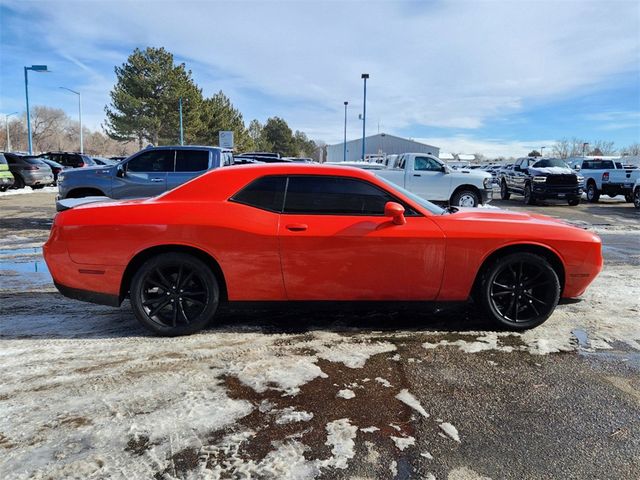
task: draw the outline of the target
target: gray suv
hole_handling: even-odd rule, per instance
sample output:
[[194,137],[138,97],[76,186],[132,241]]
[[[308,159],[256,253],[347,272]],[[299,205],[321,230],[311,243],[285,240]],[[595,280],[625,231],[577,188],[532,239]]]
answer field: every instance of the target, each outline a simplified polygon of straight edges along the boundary
[[22,188],[28,185],[35,190],[54,183],[54,176],[50,167],[39,158],[29,155],[22,155],[11,153],[4,153],[9,169],[15,178],[14,188]]
[[114,166],[88,167],[61,172],[58,177],[59,199],[93,196],[105,196],[117,199],[151,197],[172,189],[210,169],[233,164],[233,154],[229,151],[218,147],[194,146],[164,146],[162,147],[149,147],[125,159]]

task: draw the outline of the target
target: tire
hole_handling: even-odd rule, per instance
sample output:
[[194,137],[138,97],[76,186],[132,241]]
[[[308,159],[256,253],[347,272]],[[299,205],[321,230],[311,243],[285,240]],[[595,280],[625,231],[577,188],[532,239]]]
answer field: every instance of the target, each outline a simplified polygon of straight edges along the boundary
[[625,195],[624,193],[625,201],[625,202],[630,203],[634,202],[634,194],[632,193],[626,193]]
[[45,186],[43,185],[33,185],[30,187],[34,190],[42,189]]
[[638,187],[634,190],[633,203],[634,201],[634,206],[636,209],[640,209],[640,187]]
[[514,330],[523,330],[535,327],[545,322],[552,314],[559,301],[561,288],[558,276],[550,264],[544,257],[530,253],[521,252],[507,255],[498,259],[485,270],[480,287],[480,300],[487,315],[495,322],[501,326]]
[[503,180],[501,183],[500,193],[501,195],[501,199],[504,200],[509,200],[511,194],[510,193],[507,186],[506,181]]
[[472,190],[464,189],[454,193],[450,200],[451,205],[459,207],[477,207],[480,202],[479,196]]
[[0,192],[4,192],[6,191],[8,187],[6,186],[0,186]]
[[573,197],[575,198],[571,198],[568,200],[568,204],[571,206],[575,206],[579,205],[581,198],[579,197]]
[[534,205],[536,204],[536,200],[531,190],[531,186],[530,184],[526,184],[524,188],[524,200],[527,205]]
[[151,258],[145,262],[135,274],[132,280],[130,292],[131,305],[138,321],[147,329],[160,336],[174,336],[187,335],[203,329],[209,324],[217,309],[220,297],[219,284],[212,270],[201,260],[191,255],[183,253],[164,253]]
[[594,203],[598,202],[600,196],[600,192],[599,192],[595,183],[596,182],[590,182],[587,186],[587,200],[592,203]]

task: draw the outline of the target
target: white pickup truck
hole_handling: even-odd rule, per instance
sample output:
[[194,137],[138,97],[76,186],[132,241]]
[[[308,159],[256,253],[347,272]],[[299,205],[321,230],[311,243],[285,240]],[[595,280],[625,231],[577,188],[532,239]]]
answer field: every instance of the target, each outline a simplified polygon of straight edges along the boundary
[[605,159],[593,157],[584,157],[586,158],[569,159],[569,164],[582,175],[585,179],[587,198],[588,202],[597,202],[601,194],[607,195],[613,198],[617,195],[624,195],[627,202],[633,202],[633,197],[634,185],[637,179],[640,178],[640,169],[634,168],[625,168],[620,161],[613,159]]
[[372,171],[377,175],[405,188],[411,192],[428,200],[441,203],[448,203],[453,206],[466,207],[476,207],[480,204],[485,204],[492,200],[492,175],[484,171],[464,169],[453,170],[438,158],[431,155],[418,153],[404,153],[396,161],[396,167],[392,168]]

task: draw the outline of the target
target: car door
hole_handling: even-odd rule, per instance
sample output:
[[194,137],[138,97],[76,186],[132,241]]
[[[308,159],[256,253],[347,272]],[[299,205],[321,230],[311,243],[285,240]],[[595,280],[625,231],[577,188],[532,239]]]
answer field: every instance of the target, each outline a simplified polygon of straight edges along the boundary
[[174,172],[175,150],[171,149],[155,149],[141,152],[122,165],[122,169],[117,169],[112,181],[112,198],[143,198],[157,195],[167,190],[167,172]]
[[364,180],[346,177],[314,176],[301,176],[288,177],[283,211],[278,228],[283,277],[288,300],[431,300],[437,295],[442,275],[444,252],[444,240],[442,232],[430,219],[407,208],[405,225],[397,225],[383,215],[385,203],[396,200],[389,192]]
[[528,164],[526,159],[520,159],[515,163],[512,171],[510,177],[510,188],[518,192],[523,193],[524,191],[525,179],[528,174],[527,170]]
[[441,201],[448,201],[450,196],[451,176],[445,172],[442,165],[433,159],[426,156],[416,156],[413,163],[412,170],[408,172],[406,183],[408,190],[428,200]]
[[172,189],[200,175],[208,170],[210,163],[210,151],[205,149],[177,149],[175,157],[175,168],[173,172],[169,172],[167,176],[167,189]]

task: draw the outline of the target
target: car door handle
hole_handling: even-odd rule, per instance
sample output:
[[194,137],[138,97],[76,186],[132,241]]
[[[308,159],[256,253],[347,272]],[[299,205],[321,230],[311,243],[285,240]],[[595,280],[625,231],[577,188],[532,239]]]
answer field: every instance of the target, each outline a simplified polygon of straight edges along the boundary
[[306,224],[289,224],[285,226],[287,227],[286,228],[291,231],[306,231],[308,227]]
[[413,176],[416,177],[421,177],[421,174],[415,174],[414,172]]
[[153,178],[149,181],[154,182],[164,182],[164,179],[162,178]]

